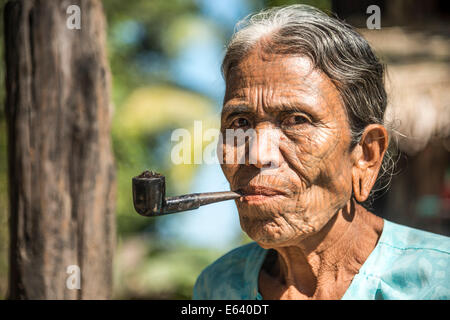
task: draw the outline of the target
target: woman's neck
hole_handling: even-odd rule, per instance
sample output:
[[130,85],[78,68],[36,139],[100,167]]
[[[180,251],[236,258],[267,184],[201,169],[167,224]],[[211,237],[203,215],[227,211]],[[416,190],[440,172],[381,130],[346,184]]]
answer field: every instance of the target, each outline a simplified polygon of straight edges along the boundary
[[268,291],[273,293],[277,292],[278,298],[285,299],[337,299],[342,297],[357,272],[375,247],[383,229],[383,220],[369,212],[359,205],[351,201],[334,216],[322,230],[307,238],[287,246],[273,248],[277,251],[276,259],[267,261],[263,267],[263,272],[260,283],[264,286],[264,282],[272,283]]

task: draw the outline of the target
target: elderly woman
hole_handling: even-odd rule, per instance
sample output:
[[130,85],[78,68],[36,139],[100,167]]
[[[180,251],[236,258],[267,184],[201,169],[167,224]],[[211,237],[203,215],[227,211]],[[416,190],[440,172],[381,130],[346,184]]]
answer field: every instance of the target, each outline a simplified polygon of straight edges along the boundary
[[[365,40],[349,26],[311,7],[296,5],[282,8],[274,8],[250,17],[231,40],[222,65],[226,86],[221,123],[223,133],[230,129],[255,130],[258,143],[245,143],[245,156],[256,160],[239,163],[224,161],[222,168],[232,190],[241,190],[243,196],[236,201],[242,229],[255,241],[231,251],[206,268],[198,278],[194,290],[194,299],[450,299],[449,253],[450,249],[449,238],[417,230],[387,221],[366,210],[361,204],[367,200],[376,181],[388,148],[388,133],[382,122],[387,102],[383,81],[384,69]],[[242,146],[224,140],[219,152],[225,159],[230,154],[236,154]]]

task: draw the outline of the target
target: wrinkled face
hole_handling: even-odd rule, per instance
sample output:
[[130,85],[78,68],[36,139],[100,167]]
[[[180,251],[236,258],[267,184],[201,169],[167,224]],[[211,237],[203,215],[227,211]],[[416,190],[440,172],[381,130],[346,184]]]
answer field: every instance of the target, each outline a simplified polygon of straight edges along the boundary
[[[350,130],[346,114],[338,92],[327,76],[313,67],[309,59],[301,56],[277,55],[264,55],[256,49],[231,70],[226,81],[226,90],[220,128],[225,138],[227,129],[241,129],[245,132],[253,131],[255,139],[245,139],[243,144],[234,139],[225,139],[219,146],[219,156],[223,158],[222,168],[232,190],[241,190],[244,196],[236,200],[242,229],[254,240],[264,247],[284,246],[304,238],[320,230],[350,199],[352,188],[351,175],[352,163],[350,155]],[[248,161],[238,161],[243,153]]]

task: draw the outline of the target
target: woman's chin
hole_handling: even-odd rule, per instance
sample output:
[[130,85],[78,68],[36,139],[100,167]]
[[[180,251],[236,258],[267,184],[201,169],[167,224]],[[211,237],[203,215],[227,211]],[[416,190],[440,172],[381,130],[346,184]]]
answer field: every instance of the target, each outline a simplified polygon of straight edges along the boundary
[[244,229],[249,237],[256,242],[262,247],[266,249],[284,246],[288,246],[293,244],[300,239],[306,237],[307,235],[302,233],[296,232],[289,227],[274,226],[273,223],[268,223],[258,227],[253,226],[253,228],[249,229]]

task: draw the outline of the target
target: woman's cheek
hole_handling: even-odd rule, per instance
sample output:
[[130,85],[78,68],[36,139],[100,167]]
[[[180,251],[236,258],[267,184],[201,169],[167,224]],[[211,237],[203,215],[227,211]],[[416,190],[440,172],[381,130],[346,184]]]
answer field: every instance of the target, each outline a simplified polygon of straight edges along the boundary
[[232,181],[233,176],[234,176],[238,166],[234,163],[237,161],[233,161],[233,159],[236,153],[234,148],[232,146],[225,144],[220,144],[217,149],[218,151],[218,157],[221,164],[221,167],[224,174],[229,183],[233,182]]

